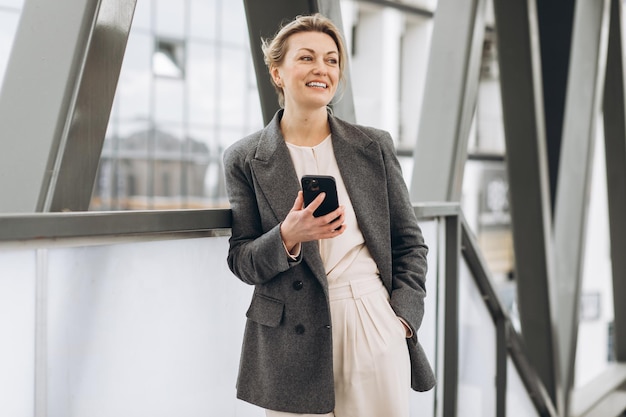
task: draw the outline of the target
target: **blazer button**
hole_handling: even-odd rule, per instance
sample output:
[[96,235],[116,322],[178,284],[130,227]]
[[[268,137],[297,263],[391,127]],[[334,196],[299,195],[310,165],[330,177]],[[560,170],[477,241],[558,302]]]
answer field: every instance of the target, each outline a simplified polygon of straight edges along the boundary
[[292,285],[294,290],[298,291],[302,289],[304,285],[302,281],[294,281]]
[[295,330],[296,334],[301,335],[305,333],[305,327],[301,324],[299,324],[295,326]]

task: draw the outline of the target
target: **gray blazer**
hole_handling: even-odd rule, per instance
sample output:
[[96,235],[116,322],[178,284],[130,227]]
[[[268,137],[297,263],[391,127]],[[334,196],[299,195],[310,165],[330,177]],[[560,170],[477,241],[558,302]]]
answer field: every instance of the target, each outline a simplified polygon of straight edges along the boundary
[[[332,347],[327,279],[316,241],[303,243],[300,256],[295,262],[286,255],[278,227],[291,209],[300,186],[289,152],[279,127],[281,110],[265,128],[239,141],[226,150],[224,157],[226,183],[232,210],[232,233],[227,263],[233,273],[244,282],[256,286],[248,312],[237,386],[238,398],[268,409],[297,413],[329,413],[334,407]],[[411,361],[413,390],[423,391],[431,389],[435,383],[434,375],[417,337],[424,311],[426,260],[427,249],[415,216],[390,135],[382,130],[351,124],[329,115],[329,120],[335,156],[368,248],[377,264],[381,278],[390,295],[390,303],[397,315],[405,320],[413,330],[413,337],[407,340]]]

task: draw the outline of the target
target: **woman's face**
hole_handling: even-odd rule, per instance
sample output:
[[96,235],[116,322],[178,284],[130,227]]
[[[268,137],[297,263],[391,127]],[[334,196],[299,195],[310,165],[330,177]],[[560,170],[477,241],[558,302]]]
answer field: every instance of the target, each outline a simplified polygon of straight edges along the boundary
[[300,32],[290,36],[287,41],[287,50],[283,62],[277,67],[272,68],[271,74],[277,85],[282,86],[285,99],[285,108],[294,107],[314,110],[327,105],[332,99],[337,89],[340,75],[338,48],[333,39],[327,34],[320,32]]

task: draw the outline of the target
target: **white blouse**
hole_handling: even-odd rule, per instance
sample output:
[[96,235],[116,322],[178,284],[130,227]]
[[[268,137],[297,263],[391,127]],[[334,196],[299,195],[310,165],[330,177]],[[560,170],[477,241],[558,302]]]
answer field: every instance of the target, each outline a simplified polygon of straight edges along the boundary
[[320,254],[325,267],[329,285],[360,279],[370,278],[378,275],[377,266],[365,244],[365,241],[358,224],[355,213],[337,164],[333,149],[331,134],[319,144],[313,147],[299,146],[286,142],[299,179],[304,175],[329,175],[334,177],[336,182],[339,204],[345,206],[345,223],[347,227],[344,233],[334,238],[319,240]]

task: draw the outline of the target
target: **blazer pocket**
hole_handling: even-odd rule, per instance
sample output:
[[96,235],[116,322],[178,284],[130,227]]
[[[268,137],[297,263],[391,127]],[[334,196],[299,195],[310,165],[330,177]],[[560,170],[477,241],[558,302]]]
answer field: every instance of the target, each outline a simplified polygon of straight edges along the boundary
[[282,320],[284,308],[284,302],[259,294],[254,294],[252,301],[246,315],[249,319],[259,324],[271,327],[275,327],[279,326]]

